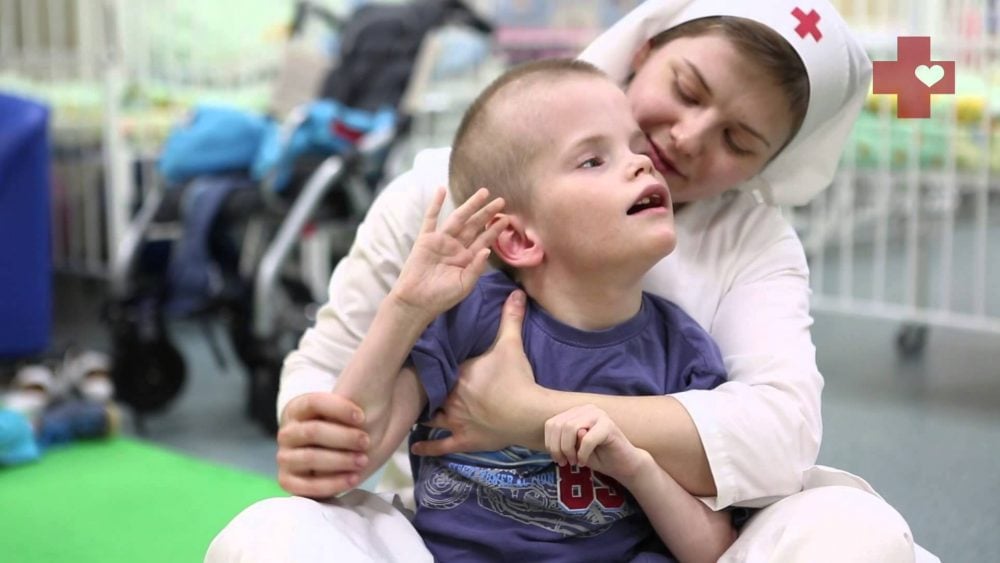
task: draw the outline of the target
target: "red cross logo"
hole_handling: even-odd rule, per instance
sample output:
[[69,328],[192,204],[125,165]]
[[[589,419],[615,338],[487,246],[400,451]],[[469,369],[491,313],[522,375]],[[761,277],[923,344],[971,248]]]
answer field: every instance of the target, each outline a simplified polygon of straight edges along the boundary
[[931,94],[955,94],[955,61],[930,61],[930,37],[897,37],[897,61],[877,61],[873,63],[873,94],[897,94],[897,118],[930,118]]
[[795,7],[791,14],[799,20],[799,23],[794,30],[804,39],[807,35],[811,35],[817,43],[822,37],[822,33],[819,30],[817,25],[820,19],[819,15],[815,10],[811,10],[808,14],[804,13],[799,7]]

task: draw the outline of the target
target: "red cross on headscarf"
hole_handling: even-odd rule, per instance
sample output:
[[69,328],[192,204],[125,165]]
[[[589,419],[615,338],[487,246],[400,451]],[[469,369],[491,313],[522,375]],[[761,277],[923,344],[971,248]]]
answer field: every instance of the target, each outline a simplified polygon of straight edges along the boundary
[[796,26],[795,31],[803,38],[810,34],[817,42],[823,37],[817,25],[820,20],[820,16],[815,10],[811,10],[808,14],[804,13],[798,6],[790,13],[799,20],[799,25]]

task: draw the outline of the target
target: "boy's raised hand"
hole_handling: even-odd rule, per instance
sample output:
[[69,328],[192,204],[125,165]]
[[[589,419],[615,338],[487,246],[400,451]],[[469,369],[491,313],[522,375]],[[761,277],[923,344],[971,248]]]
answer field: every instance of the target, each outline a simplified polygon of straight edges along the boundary
[[439,188],[426,212],[420,232],[396,282],[390,294],[395,296],[396,301],[410,309],[422,312],[431,319],[453,307],[470,293],[476,282],[486,269],[490,248],[507,224],[507,219],[502,217],[491,223],[496,214],[502,210],[505,203],[502,198],[490,199],[489,191],[483,187],[446,218],[439,230],[436,221],[446,196],[445,188]]

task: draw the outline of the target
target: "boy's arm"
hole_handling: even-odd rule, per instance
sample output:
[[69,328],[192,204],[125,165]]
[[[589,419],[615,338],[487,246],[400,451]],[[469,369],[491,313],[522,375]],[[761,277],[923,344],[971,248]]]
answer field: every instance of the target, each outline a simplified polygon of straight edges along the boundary
[[606,412],[591,404],[572,408],[547,420],[544,429],[546,449],[550,452],[555,462],[561,465],[570,464],[584,466],[613,478],[630,491],[664,543],[681,562],[717,561],[736,539],[729,512],[715,512],[682,488],[670,475],[660,467],[649,452],[635,447]]
[[399,302],[391,292],[378,309],[368,332],[337,382],[333,392],[357,404],[363,411],[362,427],[368,434],[367,454],[357,460],[362,467],[358,481],[365,479],[386,461],[415,422],[426,400],[426,396],[414,370],[403,367],[407,355],[429,322],[427,313],[412,310]]
[[505,204],[502,199],[490,200],[488,190],[480,190],[446,219],[441,229],[437,230],[437,219],[446,193],[440,189],[426,212],[421,231],[395,285],[379,306],[368,332],[339,378],[333,392],[361,407],[364,414],[362,428],[368,434],[367,459],[360,459],[368,475],[391,455],[414,422],[425,400],[420,383],[413,370],[402,368],[405,360],[417,339],[435,317],[451,308],[468,295],[485,269],[490,247],[506,224],[504,219],[490,222]]
[[[376,197],[357,230],[349,252],[337,263],[329,282],[327,302],[318,310],[315,325],[305,331],[297,347],[284,359],[277,403],[280,426],[277,436],[277,481],[290,494],[315,498],[326,498],[360,483],[358,462],[367,448],[368,436],[359,426],[364,413],[353,402],[332,392],[337,380],[366,333],[380,304],[394,285],[419,233],[425,210],[433,198],[436,187],[447,183],[448,149],[429,149],[419,152],[412,169],[394,179]],[[446,199],[445,210],[449,214],[454,208]]]
[[694,562],[716,562],[733,543],[737,536],[728,511],[714,511],[686,491],[664,470],[660,467],[649,453],[639,449],[642,461],[635,473],[617,480],[631,492],[661,539],[681,563]]

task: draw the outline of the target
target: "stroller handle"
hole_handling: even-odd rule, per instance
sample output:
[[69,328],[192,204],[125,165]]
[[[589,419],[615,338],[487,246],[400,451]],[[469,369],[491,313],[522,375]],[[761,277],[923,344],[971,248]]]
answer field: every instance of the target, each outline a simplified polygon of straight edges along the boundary
[[307,20],[310,16],[317,17],[332,29],[339,29],[345,21],[342,18],[324,5],[308,0],[298,0],[295,4],[293,16],[290,28],[290,35],[294,37],[301,33],[305,26]]

